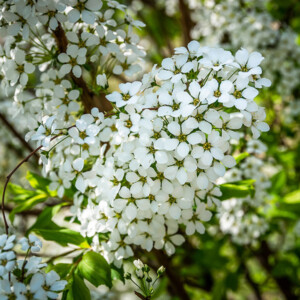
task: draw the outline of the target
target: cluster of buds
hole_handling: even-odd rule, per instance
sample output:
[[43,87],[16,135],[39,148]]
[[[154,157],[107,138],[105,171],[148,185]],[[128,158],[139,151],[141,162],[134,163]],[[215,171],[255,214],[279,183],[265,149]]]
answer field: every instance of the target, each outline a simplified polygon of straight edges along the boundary
[[[155,291],[154,286],[159,278],[164,274],[165,270],[164,266],[159,267],[159,268],[156,273],[156,278],[154,279],[150,269],[148,265],[143,263],[141,260],[136,260],[132,263],[134,263],[134,273],[132,274],[128,272],[125,275],[125,279],[129,280],[137,287],[138,287],[141,292],[142,293],[135,291],[136,295],[142,299],[146,300],[150,300],[154,294]],[[132,278],[135,277],[136,281]]]

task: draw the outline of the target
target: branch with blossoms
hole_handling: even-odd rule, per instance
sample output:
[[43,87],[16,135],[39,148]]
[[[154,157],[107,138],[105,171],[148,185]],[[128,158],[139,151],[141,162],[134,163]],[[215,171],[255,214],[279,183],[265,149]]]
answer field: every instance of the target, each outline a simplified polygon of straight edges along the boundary
[[[221,48],[201,47],[197,41],[190,41],[186,47],[176,48],[173,56],[163,60],[160,67],[155,66],[139,80],[135,78],[119,85],[119,92],[111,89],[113,76],[131,78],[137,75],[144,52],[138,44],[138,36],[133,32],[144,24],[134,20],[126,13],[125,7],[116,1],[66,1],[61,2],[33,3],[8,1],[3,6],[2,15],[3,23],[8,35],[0,61],[4,89],[13,88],[15,97],[22,109],[14,113],[20,118],[25,114],[24,127],[28,128],[26,140],[37,141],[38,147],[19,163],[7,177],[2,198],[2,209],[7,238],[9,229],[4,210],[6,188],[13,174],[36,153],[41,150],[40,162],[43,176],[31,176],[33,191],[26,192],[29,209],[50,197],[60,198],[62,202],[52,207],[46,207],[29,230],[39,235],[46,240],[53,241],[65,247],[72,244],[83,250],[65,268],[67,272],[60,272],[68,284],[62,297],[83,299],[89,292],[83,280],[88,280],[95,288],[102,284],[112,287],[112,270],[120,273],[125,262],[133,256],[136,248],[155,253],[162,265],[166,259],[163,251],[169,256],[173,255],[189,236],[203,235],[221,201],[236,196],[252,196],[254,183],[248,177],[236,182],[223,184],[219,182],[227,170],[236,166],[234,146],[246,134],[256,139],[269,130],[264,109],[254,101],[261,88],[270,86],[270,81],[263,77],[260,65],[264,58],[260,53],[239,49],[235,55]],[[150,299],[154,292],[150,268],[138,263],[137,270],[144,286],[138,286],[144,294],[136,293],[141,299]],[[72,201],[68,221],[79,224],[79,232],[58,225],[52,219],[65,205],[64,196]],[[178,274],[167,267],[166,273],[173,282],[174,293],[185,299],[190,299]],[[30,76],[36,70],[37,81],[32,99],[28,95]],[[27,262],[22,262],[20,280],[25,281]],[[16,197],[17,212],[27,209]],[[36,281],[39,288],[43,278],[27,278]],[[48,268],[56,272],[59,267],[52,263]],[[22,285],[22,294],[27,293]]]

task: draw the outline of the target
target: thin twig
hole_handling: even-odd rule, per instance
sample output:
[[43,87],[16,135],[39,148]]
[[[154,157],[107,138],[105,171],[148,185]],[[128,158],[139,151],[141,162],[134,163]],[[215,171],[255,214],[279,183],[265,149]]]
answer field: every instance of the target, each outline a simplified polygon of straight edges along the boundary
[[136,291],[135,290],[135,295],[141,299],[144,300],[149,300],[148,296],[147,298],[143,296],[143,295]]
[[[2,203],[1,207],[3,219],[5,227],[6,234],[8,235],[9,230],[9,226],[5,215],[5,195],[8,184],[13,174],[26,162],[41,149],[43,148],[43,145],[40,146],[34,150],[19,163],[11,172],[7,175],[6,180],[3,191],[2,198]],[[64,134],[64,132],[60,132],[60,133],[51,138],[50,142],[51,141]],[[68,130],[73,127],[76,125],[74,125],[66,129]]]
[[155,111],[159,109],[159,107],[152,107],[148,108],[143,108],[142,111],[147,110],[151,110]]
[[56,255],[48,259],[46,262],[48,264],[54,260],[61,257],[64,257],[77,251],[82,250],[84,249],[81,248],[77,248],[73,249],[69,251]]

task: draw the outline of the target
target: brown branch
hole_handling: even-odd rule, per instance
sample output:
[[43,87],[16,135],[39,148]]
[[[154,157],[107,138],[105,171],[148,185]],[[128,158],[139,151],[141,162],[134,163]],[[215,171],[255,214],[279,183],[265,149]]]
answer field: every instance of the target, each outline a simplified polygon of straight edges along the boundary
[[149,297],[145,297],[141,294],[138,292],[136,291],[134,292],[137,297],[143,300],[149,300],[150,298]]
[[139,19],[145,23],[147,27],[147,31],[149,34],[149,36],[156,46],[157,50],[163,58],[164,57],[168,57],[173,54],[174,48],[165,27],[163,21],[166,17],[164,10],[165,9],[160,9],[155,5],[155,1],[149,0],[142,0],[143,3],[156,11],[157,17],[158,15],[156,22],[158,22],[161,30],[161,34],[162,34],[167,46],[167,49],[162,49],[159,39],[158,41],[156,37],[155,30],[150,25],[144,15],[140,10],[136,12]]
[[[266,241],[262,241],[261,243],[261,247],[256,251],[254,253],[257,258],[261,264],[270,275],[272,275],[272,271],[273,267],[270,263],[268,258],[274,255],[273,251],[269,248],[269,246]],[[289,277],[285,276],[280,277],[276,277],[272,276],[277,284],[280,290],[287,300],[296,300],[299,298],[293,293],[293,289],[294,285],[291,281]]]
[[[43,148],[43,145],[40,146],[34,150],[19,163],[7,176],[6,179],[6,183],[5,181],[2,197],[2,203],[1,207],[3,219],[5,227],[6,234],[8,235],[9,227],[6,217],[5,212],[5,195],[8,184],[13,174],[26,162],[33,156],[42,148]],[[51,138],[51,142],[52,141],[63,134],[63,132],[58,133],[58,134]],[[68,130],[73,127],[74,127],[74,125],[66,129]]]
[[250,273],[245,262],[242,261],[241,263],[241,267],[243,268],[245,275],[245,277],[249,284],[253,290],[258,300],[262,300],[263,299],[260,291],[259,285],[254,282],[250,275]]
[[179,9],[181,13],[181,17],[182,33],[183,36],[182,36],[184,44],[186,45],[192,40],[190,32],[191,32],[191,30],[195,25],[191,18],[189,6],[185,3],[185,0],[179,0]]
[[8,183],[9,183],[10,179],[14,173],[18,170],[20,166],[29,160],[34,154],[40,150],[43,146],[40,146],[33,151],[24,159],[12,170],[6,178],[6,180],[3,191],[2,198],[2,211],[3,219],[5,227],[6,234],[8,235],[9,226],[5,215],[5,195]]
[[[20,142],[21,144],[31,152],[34,150],[25,140],[21,135],[20,133],[16,131],[16,130],[2,113],[0,113],[0,118],[2,121],[6,126]],[[35,156],[37,160],[39,157],[36,153]]]
[[158,107],[153,107],[147,108],[148,107],[144,108],[143,107],[142,112],[145,110],[149,110],[156,111],[160,108]]
[[[71,72],[70,75],[75,84],[82,90],[81,98],[84,106],[85,112],[89,113],[93,107],[97,107],[101,112],[107,112],[113,109],[112,105],[106,98],[104,93],[100,93],[99,95],[94,94],[88,87],[82,76],[78,78]],[[58,27],[53,32],[56,42],[58,49],[61,53],[65,53],[67,51],[68,41],[64,31],[60,23],[59,23]]]
[[[44,210],[37,209],[33,209],[28,211],[23,211],[18,214],[20,214],[24,216],[39,216],[43,211]],[[11,212],[14,208],[10,206],[4,205],[4,208],[3,209],[8,212]]]

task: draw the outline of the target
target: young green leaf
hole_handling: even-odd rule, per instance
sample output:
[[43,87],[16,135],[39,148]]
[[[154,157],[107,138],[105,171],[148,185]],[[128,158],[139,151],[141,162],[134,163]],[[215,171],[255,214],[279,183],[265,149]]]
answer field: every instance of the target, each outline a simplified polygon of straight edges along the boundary
[[12,223],[14,220],[15,214],[20,213],[20,212],[29,210],[33,207],[39,203],[44,202],[49,197],[47,194],[43,193],[39,193],[34,196],[24,201],[13,209],[9,215],[9,217]]
[[35,229],[59,229],[60,227],[52,221],[53,216],[58,213],[62,206],[66,204],[62,203],[57,205],[49,207],[46,207],[38,217],[36,220],[36,221],[27,231],[27,233],[34,230]]
[[66,298],[68,300],[90,300],[91,298],[90,292],[88,288],[85,284],[84,282],[78,275],[74,274],[72,283],[69,291]]
[[56,229],[41,229],[35,228],[33,231],[44,239],[50,241],[54,241],[59,244],[63,246],[67,246],[68,244],[72,244],[80,246],[85,248],[89,247],[88,243],[86,241],[80,234],[81,233],[65,228],[60,227]]
[[30,184],[34,189],[40,189],[38,190],[48,191],[48,186],[51,182],[50,180],[40,176],[39,175],[28,171],[26,177],[26,178]]
[[287,194],[287,195],[284,196],[283,201],[284,203],[291,204],[300,204],[300,189]]
[[123,282],[125,285],[124,270],[122,267],[120,268],[115,267],[113,264],[110,265],[111,269],[111,276],[112,280],[119,280]]
[[227,183],[220,185],[220,190],[221,188],[222,196],[218,199],[223,200],[229,199],[234,197],[237,198],[243,198],[249,196],[253,196],[255,192],[255,190],[253,184],[256,180],[241,180],[243,181],[239,181],[228,183]]
[[237,165],[243,160],[250,155],[248,154],[250,153],[244,152],[234,157],[236,161],[236,165]]
[[78,265],[78,269],[79,269],[81,275],[95,286],[98,287],[98,286],[103,284],[111,288],[112,284],[111,274],[111,270],[109,265],[102,255],[92,251],[89,251],[83,255],[82,259]]

